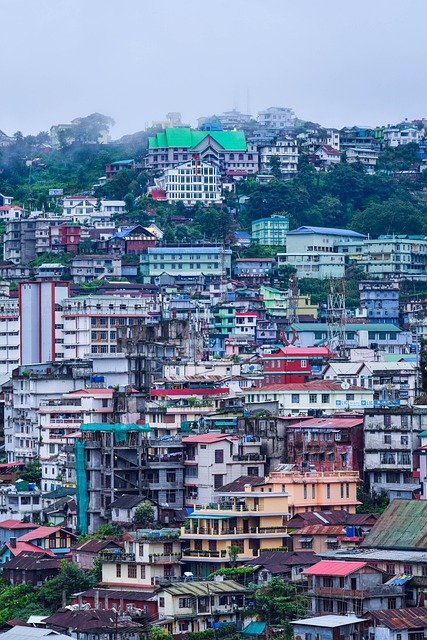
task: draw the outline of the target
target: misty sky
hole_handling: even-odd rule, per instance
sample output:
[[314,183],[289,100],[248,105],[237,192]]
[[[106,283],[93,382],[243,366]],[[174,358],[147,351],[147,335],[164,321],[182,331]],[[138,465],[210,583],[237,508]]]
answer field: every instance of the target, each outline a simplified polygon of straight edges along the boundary
[[235,108],[245,111],[249,105],[251,113],[270,106],[291,106],[299,117],[330,126],[385,124],[427,116],[425,67],[427,10],[427,0],[220,0],[209,2],[202,0],[0,0],[1,33],[0,73],[2,88],[0,128],[9,134],[19,130],[26,134],[47,130],[52,125],[97,111],[113,117],[117,123],[111,132],[114,138],[143,129],[154,119],[162,119],[167,111],[181,111],[184,121],[195,125],[197,117]]

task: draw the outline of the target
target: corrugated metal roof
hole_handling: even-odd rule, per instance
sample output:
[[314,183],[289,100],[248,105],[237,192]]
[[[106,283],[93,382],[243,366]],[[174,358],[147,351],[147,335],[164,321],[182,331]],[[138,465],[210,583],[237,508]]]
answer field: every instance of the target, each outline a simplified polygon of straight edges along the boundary
[[198,582],[200,581],[176,583],[163,589],[174,596],[204,596],[210,594],[217,594],[237,592],[244,593],[249,591],[247,588],[235,581],[229,580],[225,580],[220,582]]
[[368,565],[366,562],[356,562],[338,561],[322,560],[313,566],[303,571],[301,575],[312,575],[344,577]]
[[427,607],[415,607],[413,608],[378,610],[372,611],[368,613],[368,616],[382,626],[388,627],[389,629],[398,630],[422,628],[427,626]]
[[380,517],[368,535],[363,544],[363,547],[384,548],[384,549],[427,550],[427,501],[423,500],[409,500],[395,499],[391,503]]
[[296,229],[289,231],[287,235],[294,235],[309,234],[313,233],[322,234],[335,235],[348,236],[358,238],[366,238],[366,236],[357,232],[351,230],[345,229],[333,228],[310,226],[303,226]]

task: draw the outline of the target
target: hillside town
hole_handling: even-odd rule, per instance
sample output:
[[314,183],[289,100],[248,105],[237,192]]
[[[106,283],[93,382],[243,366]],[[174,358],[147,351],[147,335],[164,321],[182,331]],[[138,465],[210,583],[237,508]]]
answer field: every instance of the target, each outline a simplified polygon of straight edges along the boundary
[[424,640],[427,628],[427,118],[367,128],[328,128],[298,118],[291,107],[269,107],[254,115],[234,110],[200,118],[194,128],[175,111],[126,139],[112,140],[107,117],[97,114],[52,126],[49,132],[28,138],[0,131],[0,633],[11,639],[49,637],[85,640],[270,640]]

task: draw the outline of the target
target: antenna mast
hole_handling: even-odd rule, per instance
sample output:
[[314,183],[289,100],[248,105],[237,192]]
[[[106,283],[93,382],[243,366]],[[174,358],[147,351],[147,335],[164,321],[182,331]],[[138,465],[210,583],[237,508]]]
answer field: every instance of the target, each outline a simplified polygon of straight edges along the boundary
[[296,274],[291,274],[289,278],[288,299],[288,310],[287,315],[289,324],[291,325],[299,322],[298,313],[299,292],[298,285],[298,278]]
[[342,357],[346,357],[346,317],[345,294],[345,280],[330,277],[328,281],[328,298],[327,313],[328,335],[328,345],[331,350],[336,350],[337,354]]

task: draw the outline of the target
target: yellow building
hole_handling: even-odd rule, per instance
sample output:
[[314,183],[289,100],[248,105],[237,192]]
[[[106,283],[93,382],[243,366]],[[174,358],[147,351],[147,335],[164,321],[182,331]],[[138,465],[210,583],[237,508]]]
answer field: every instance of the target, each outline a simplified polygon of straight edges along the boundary
[[307,472],[294,470],[294,465],[288,465],[292,467],[289,471],[286,464],[271,472],[265,481],[265,486],[274,493],[282,491],[287,493],[290,516],[306,511],[334,510],[339,509],[346,510],[350,513],[355,513],[356,507],[360,503],[357,499],[357,486],[360,481],[359,473],[355,471]]
[[[227,567],[235,560],[238,566],[259,555],[261,551],[274,549],[287,550],[287,532],[286,521],[288,517],[288,494],[280,487],[272,489],[263,484],[247,483],[242,486],[242,482],[249,478],[243,476],[242,481],[236,480],[216,492],[222,501],[215,506],[207,505],[196,506],[189,518],[189,526],[181,529],[181,540],[183,544],[183,561],[189,562],[191,571],[198,577],[205,577],[217,569]],[[232,551],[236,552],[235,559]]]

